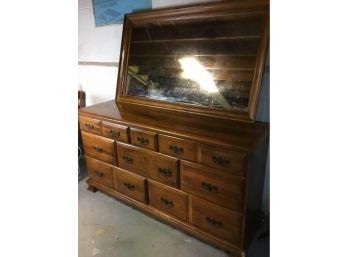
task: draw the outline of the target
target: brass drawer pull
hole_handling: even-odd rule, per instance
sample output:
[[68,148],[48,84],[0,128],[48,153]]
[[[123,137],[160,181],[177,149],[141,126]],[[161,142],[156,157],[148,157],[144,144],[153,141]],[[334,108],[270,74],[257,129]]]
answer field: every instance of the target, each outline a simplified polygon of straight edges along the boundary
[[120,136],[120,132],[115,130],[110,130],[109,133],[110,136],[114,138],[119,138]]
[[206,219],[207,223],[208,223],[215,227],[222,227],[222,222],[220,221],[215,220],[214,218],[206,217]]
[[88,129],[94,129],[94,126],[90,124],[86,123],[85,122],[85,127]]
[[169,145],[169,150],[174,153],[177,154],[182,154],[184,153],[184,149],[181,147],[176,146],[178,145]]
[[124,184],[125,188],[126,186],[130,191],[131,189],[131,191],[135,189],[135,186],[126,182]]
[[132,164],[133,162],[133,158],[127,156],[123,156],[122,159],[126,161],[127,163]]
[[146,138],[141,137],[137,137],[137,140],[140,144],[145,145],[149,144],[149,140]]
[[103,175],[103,173],[99,171],[95,170],[95,174],[99,177],[102,177]]
[[227,159],[223,159],[223,157],[219,156],[214,156],[216,155],[212,156],[212,158],[213,162],[221,166],[225,166],[229,164],[230,162],[231,161]]
[[167,206],[173,206],[174,205],[173,201],[171,201],[165,198],[161,197],[160,200],[161,198],[161,203]]
[[218,187],[209,183],[207,183],[203,181],[201,184],[203,188],[204,188],[210,192],[214,191],[218,191]]
[[94,148],[96,152],[100,153],[104,151],[103,150],[102,148],[97,146],[93,146],[93,148]]
[[158,168],[158,172],[162,175],[168,177],[169,177],[173,174],[172,173],[170,169],[162,168]]

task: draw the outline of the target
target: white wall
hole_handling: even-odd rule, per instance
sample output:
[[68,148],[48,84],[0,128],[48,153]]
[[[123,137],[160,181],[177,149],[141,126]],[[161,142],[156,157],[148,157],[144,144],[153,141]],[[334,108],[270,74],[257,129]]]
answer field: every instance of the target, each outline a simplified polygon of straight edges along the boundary
[[[78,87],[86,92],[86,104],[91,105],[105,101],[115,99],[117,75],[122,32],[122,24],[116,24],[98,27],[95,27],[94,17],[92,5],[92,0],[79,0],[79,35],[78,57],[79,63],[79,83]],[[257,120],[266,121],[270,121],[269,112],[269,69],[266,68],[257,114]],[[211,2],[211,0],[152,0],[153,9],[163,7],[203,2]],[[267,164],[263,205],[264,209],[269,210],[269,164]],[[269,68],[269,57],[266,64]]]

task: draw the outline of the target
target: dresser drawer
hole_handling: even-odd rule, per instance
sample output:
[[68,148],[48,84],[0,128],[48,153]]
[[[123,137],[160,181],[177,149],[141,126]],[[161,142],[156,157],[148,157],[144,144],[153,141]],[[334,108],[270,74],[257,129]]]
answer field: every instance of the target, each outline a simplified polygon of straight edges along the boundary
[[150,180],[148,180],[149,200],[149,204],[154,207],[164,212],[181,220],[186,221],[187,219],[187,209],[188,195],[180,191],[161,184]]
[[107,137],[119,141],[127,143],[129,142],[128,127],[123,125],[114,124],[105,122],[102,122],[102,133],[104,137]]
[[88,172],[89,177],[96,181],[97,182],[106,186],[110,188],[114,188],[113,168],[114,167],[110,165],[92,158],[86,156],[86,161]]
[[183,159],[191,161],[195,161],[196,159],[196,145],[194,142],[177,138],[169,136],[161,135],[159,135],[159,151],[162,153]]
[[102,135],[101,123],[99,120],[85,117],[80,117],[79,120],[80,129],[84,131],[87,131],[94,134],[101,135]]
[[115,144],[115,140],[110,139],[99,136],[89,133],[83,132],[84,131],[81,132],[83,141],[84,149],[86,153],[86,155],[111,164],[117,165],[116,161]]
[[190,219],[190,223],[202,229],[230,242],[238,244],[240,243],[241,233],[242,215],[238,213],[217,205],[211,203],[193,196],[189,196]]
[[130,128],[130,130],[131,144],[137,146],[147,149],[155,151],[157,151],[157,133],[153,132]]
[[141,202],[146,203],[146,182],[144,177],[137,175],[115,167],[114,170],[115,184],[116,190],[125,195],[129,196],[129,197]]
[[230,209],[242,212],[243,208],[245,184],[245,180],[246,179],[234,176],[226,176],[224,171],[214,169],[200,165],[184,161],[180,161],[181,181],[181,190],[210,201]]
[[140,174],[138,175],[146,176],[146,166],[143,166],[148,163],[146,159],[146,157],[141,150],[143,150],[128,144],[117,142],[117,151],[119,167],[126,170],[134,172]]
[[170,186],[178,188],[179,187],[178,182],[179,181],[178,174],[178,164],[179,162],[177,158],[167,156],[159,153],[151,152],[147,152],[146,159],[147,157],[148,162],[143,165],[146,166],[147,173],[147,177]]
[[134,172],[157,181],[174,187],[178,187],[178,159],[173,157],[168,156],[155,152],[140,148],[135,146],[117,142],[117,147],[119,166],[124,169]]
[[237,152],[234,152],[227,149],[211,147],[203,144],[200,148],[200,162],[203,164],[211,167],[229,171],[233,174],[243,176],[245,175],[246,163],[246,154]]

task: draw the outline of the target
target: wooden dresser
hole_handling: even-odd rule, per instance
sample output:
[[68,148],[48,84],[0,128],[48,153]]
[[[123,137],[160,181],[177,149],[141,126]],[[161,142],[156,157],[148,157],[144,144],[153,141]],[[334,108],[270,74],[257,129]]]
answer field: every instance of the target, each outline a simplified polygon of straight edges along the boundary
[[[87,163],[89,178],[87,182],[91,191],[99,190],[189,234],[227,251],[233,256],[244,256],[257,228],[258,212],[261,207],[269,134],[269,124],[254,121],[268,38],[268,2],[261,2],[257,5],[253,2],[238,3],[234,2],[189,6],[127,15],[125,19],[116,99],[84,108],[79,110],[79,120]],[[224,52],[224,66],[216,69],[231,69],[232,74],[239,74],[244,69],[237,69],[232,65],[252,64],[252,68],[245,69],[253,75],[248,79],[231,77],[223,78],[214,77],[214,81],[221,94],[203,91],[194,85],[198,80],[193,77],[188,78],[184,84],[173,72],[167,73],[170,57],[172,62],[182,63],[178,56],[184,56],[182,42],[198,42],[198,48],[206,51],[189,58],[199,58],[200,62],[207,64],[207,59],[212,63],[222,62],[220,51]],[[225,47],[219,48],[219,44],[226,44],[227,39],[234,47],[236,41],[243,54],[227,55]],[[187,103],[188,95],[197,94],[197,100],[204,94],[209,98],[200,105]],[[244,35],[219,36],[218,33],[227,33],[223,26],[226,22],[239,33]],[[177,83],[181,93],[169,97],[166,86]],[[192,17],[198,17],[199,24],[206,21],[207,31],[196,27]],[[214,55],[206,52],[211,50],[205,39],[216,41]],[[165,45],[168,51],[165,56],[157,54],[158,44]],[[204,106],[210,98],[217,99],[214,105]],[[191,34],[197,29],[201,38],[191,38]],[[255,50],[249,41],[258,39]],[[156,90],[155,98],[145,90]],[[231,97],[231,88],[240,95]],[[174,27],[181,33],[173,32],[173,21],[177,22]],[[219,20],[217,14],[230,16]],[[147,39],[141,38],[146,29]],[[143,43],[143,53],[138,50]],[[244,29],[253,35],[245,35]],[[160,101],[157,94],[162,94]],[[154,49],[151,44],[157,44]],[[246,48],[240,47],[249,44]]]

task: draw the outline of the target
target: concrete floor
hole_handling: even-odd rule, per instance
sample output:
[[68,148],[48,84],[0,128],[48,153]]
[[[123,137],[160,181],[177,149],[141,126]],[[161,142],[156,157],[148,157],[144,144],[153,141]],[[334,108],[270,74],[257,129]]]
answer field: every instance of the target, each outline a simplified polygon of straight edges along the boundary
[[[88,257],[92,256],[101,257],[205,257],[228,257],[227,253],[189,236],[175,229],[148,216],[137,210],[114,199],[100,192],[93,193],[87,190],[86,177],[80,180],[78,187],[79,200],[78,229],[78,243],[79,257]],[[248,256],[253,257],[265,257],[269,256],[269,242],[268,237],[266,239],[259,241],[252,245],[251,250]],[[79,178],[85,174],[84,167],[82,167]]]

